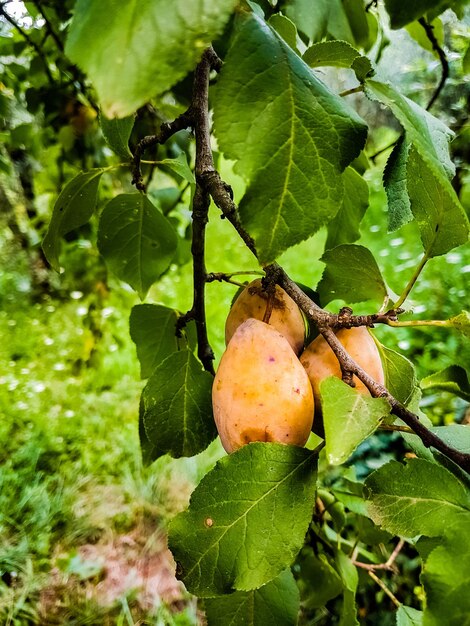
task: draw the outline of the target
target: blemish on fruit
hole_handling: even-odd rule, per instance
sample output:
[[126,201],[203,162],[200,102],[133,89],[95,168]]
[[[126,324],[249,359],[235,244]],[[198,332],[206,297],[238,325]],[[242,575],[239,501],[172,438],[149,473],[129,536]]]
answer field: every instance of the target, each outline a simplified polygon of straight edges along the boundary
[[269,357],[269,362],[275,362],[275,358],[272,356]]
[[294,391],[295,393],[300,394],[300,390],[299,388],[295,388]]

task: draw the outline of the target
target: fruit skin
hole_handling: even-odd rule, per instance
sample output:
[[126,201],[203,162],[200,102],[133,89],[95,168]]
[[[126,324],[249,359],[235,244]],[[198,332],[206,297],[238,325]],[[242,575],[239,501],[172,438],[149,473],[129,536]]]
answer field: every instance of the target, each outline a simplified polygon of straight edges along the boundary
[[[341,329],[335,333],[342,345],[356,363],[378,383],[384,384],[384,372],[379,352],[373,338],[366,327],[356,327],[349,329]],[[319,387],[322,380],[332,375],[342,378],[341,368],[335,355],[323,337],[319,335],[305,350],[300,357],[300,361],[306,370],[313,388],[315,403],[315,410],[321,415],[320,391]],[[356,390],[365,395],[370,395],[368,389],[357,377],[353,376]]]
[[[285,291],[277,285],[269,324],[281,333],[287,339],[295,353],[299,354],[304,347],[305,335],[305,323],[300,309]],[[262,288],[261,279],[256,279],[249,284],[240,294],[233,304],[226,321],[225,332],[226,345],[228,345],[237,328],[248,319],[252,318],[263,321],[268,301],[268,296]]]
[[222,444],[227,452],[231,452],[252,441],[266,441],[303,446],[308,439],[313,421],[314,406],[312,389],[307,375],[288,342],[277,330],[261,321],[250,318],[239,326],[232,338],[222,358],[213,383],[212,394],[214,417]]

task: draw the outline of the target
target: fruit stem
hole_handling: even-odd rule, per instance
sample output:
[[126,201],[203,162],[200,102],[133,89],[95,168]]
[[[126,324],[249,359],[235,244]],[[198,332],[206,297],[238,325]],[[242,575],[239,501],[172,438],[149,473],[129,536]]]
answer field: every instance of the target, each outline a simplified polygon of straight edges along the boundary
[[396,327],[407,327],[430,326],[435,326],[448,327],[452,326],[449,320],[416,320],[400,321],[396,321],[388,320],[387,323],[389,326]]
[[426,264],[429,258],[426,252],[422,258],[405,288],[398,300],[394,305],[394,309],[400,308],[410,293],[420,275]]

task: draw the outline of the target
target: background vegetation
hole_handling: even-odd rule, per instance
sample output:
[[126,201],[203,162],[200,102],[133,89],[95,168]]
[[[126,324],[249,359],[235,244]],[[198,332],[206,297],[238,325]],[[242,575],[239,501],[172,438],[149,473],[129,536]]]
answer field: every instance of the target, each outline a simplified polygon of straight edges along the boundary
[[[139,301],[135,294],[109,274],[96,249],[97,219],[73,232],[63,247],[61,263],[68,270],[59,276],[49,269],[40,250],[53,203],[64,184],[82,168],[103,167],[116,160],[101,135],[94,92],[80,72],[63,54],[66,26],[74,2],[3,2],[0,6],[0,131],[3,142],[0,152],[0,412],[0,624],[195,624],[202,619],[195,601],[173,577],[171,557],[166,549],[165,524],[187,505],[192,489],[223,452],[217,441],[195,459],[160,459],[147,469],[141,463],[137,418],[140,391],[139,366],[128,328],[128,310]],[[386,201],[381,181],[386,152],[375,159],[366,175],[370,188],[370,206],[361,225],[361,242],[373,251],[389,285],[399,293],[422,253],[417,232],[412,223],[391,234],[386,233]],[[443,14],[444,47],[451,65],[450,77],[433,111],[458,132],[452,148],[457,163],[461,199],[468,213],[470,209],[470,177],[468,167],[468,106],[470,91],[462,59],[470,20],[468,10],[460,21],[449,11]],[[413,318],[446,319],[459,312],[469,296],[470,252],[468,246],[431,260],[412,296]],[[385,343],[410,358],[422,377],[454,363],[470,363],[470,347],[446,329],[380,329],[375,333]],[[393,45],[380,51],[382,70],[393,67],[393,77],[403,91],[424,104],[433,90],[440,65],[432,51],[426,52],[406,31],[386,32]],[[231,229],[214,211],[208,232],[208,271],[256,270],[251,257]],[[192,291],[188,249],[181,245],[178,262],[150,292],[149,300],[184,310],[191,305]],[[166,169],[146,166],[149,191],[166,207],[180,206],[177,225],[181,234],[188,226],[190,192],[185,182]],[[324,265],[309,260],[320,255],[326,234],[322,231],[306,242],[287,251],[279,261],[296,280],[315,287]],[[382,433],[367,440],[354,455],[357,474],[360,478],[405,450],[401,437]],[[397,559],[399,573],[387,575],[387,582],[408,606],[420,607],[419,556],[409,545]],[[396,623],[384,591],[360,573],[359,614],[365,624]],[[208,286],[208,314],[212,344],[219,359],[222,353],[224,322],[235,287],[215,282]],[[435,426],[468,420],[468,404],[451,394],[427,392],[423,403]],[[182,82],[177,98],[140,109],[131,142],[153,130],[160,116],[173,116],[181,110],[189,88]],[[377,130],[370,154],[390,144],[399,132],[385,112],[380,119],[365,105],[361,113]],[[194,156],[185,130],[158,151],[158,160],[183,154]],[[105,176],[99,206],[118,192],[131,190],[128,174]],[[334,603],[322,610],[306,599],[305,623],[333,624]],[[391,538],[364,522],[359,531],[365,542],[383,547]],[[233,182],[236,199],[243,193],[243,182],[232,174],[232,165],[219,156],[219,167]],[[358,531],[358,520],[347,514],[352,535]],[[344,80],[336,74],[325,74],[325,80]],[[175,179],[180,186],[179,197],[174,195]],[[343,479],[353,478],[352,469]]]

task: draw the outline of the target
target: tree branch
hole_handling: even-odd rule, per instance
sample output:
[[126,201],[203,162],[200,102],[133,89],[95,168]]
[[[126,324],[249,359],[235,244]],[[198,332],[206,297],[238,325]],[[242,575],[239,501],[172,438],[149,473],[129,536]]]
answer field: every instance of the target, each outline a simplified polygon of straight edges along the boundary
[[[210,196],[223,215],[230,221],[250,251],[257,257],[255,242],[241,224],[230,186],[225,183],[215,169],[210,144],[210,132],[208,94],[210,70],[220,68],[221,62],[211,47],[205,51],[196,71],[191,105],[187,112],[171,123],[164,125],[159,135],[144,138],[137,146],[134,156],[134,181],[137,185],[140,172],[140,156],[146,147],[162,142],[172,134],[190,124],[194,127],[196,138],[196,168],[197,192],[193,208],[193,224],[194,294],[193,307],[184,318],[183,324],[190,319],[195,319],[198,332],[199,355],[206,369],[212,368],[213,355],[207,338],[204,303],[204,289],[208,278],[204,261],[204,235]],[[338,315],[331,314],[314,303],[296,284],[276,262],[264,268],[269,282],[275,282],[283,288],[310,320],[314,322],[336,356],[344,373],[355,375],[364,383],[373,397],[384,397],[390,404],[392,413],[401,419],[422,441],[425,446],[434,448],[445,455],[470,474],[470,454],[463,453],[448,445],[422,424],[418,417],[393,397],[385,387],[372,379],[348,354],[336,336],[334,329],[357,326],[371,326],[375,323],[388,323],[397,319],[400,309],[367,316],[354,316],[349,308],[342,309]]]
[[145,192],[145,186],[140,168],[142,156],[146,149],[155,145],[164,143],[174,134],[193,125],[193,119],[191,107],[189,107],[187,111],[182,114],[172,122],[162,124],[159,133],[155,135],[149,135],[140,140],[135,149],[134,154],[132,172],[133,177],[132,182],[138,190]]
[[434,33],[434,28],[431,24],[427,22],[425,18],[421,16],[418,21],[425,31],[427,37],[432,45],[433,49],[438,55],[441,64],[442,70],[441,78],[431,98],[426,107],[426,110],[429,110],[439,96],[449,75],[449,64],[445,53],[439,44]]

